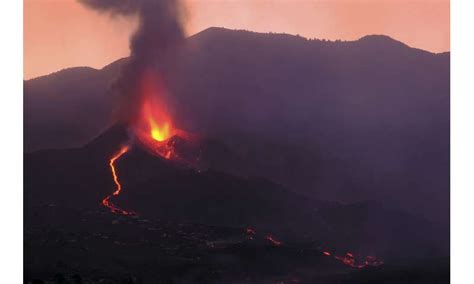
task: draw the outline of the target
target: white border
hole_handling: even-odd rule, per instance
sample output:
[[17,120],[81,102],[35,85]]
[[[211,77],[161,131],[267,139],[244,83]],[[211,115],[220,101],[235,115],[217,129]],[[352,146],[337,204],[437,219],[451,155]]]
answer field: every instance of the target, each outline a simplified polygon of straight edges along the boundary
[[1,232],[0,249],[1,253],[0,262],[0,275],[2,283],[23,283],[23,160],[23,83],[23,1],[2,1],[2,14],[0,18],[1,50],[1,68],[0,81],[1,99],[0,122],[1,126],[0,179],[0,224]]
[[474,82],[474,40],[472,34],[474,5],[474,1],[452,0],[451,5],[451,113],[451,275],[452,283],[474,283],[474,276],[472,266],[472,259],[474,255],[474,223],[472,219],[474,204],[474,96],[473,86]]
[[[451,49],[452,102],[451,106],[452,124],[452,160],[451,214],[452,219],[451,242],[452,253],[451,266],[452,283],[474,283],[474,274],[471,267],[474,254],[474,223],[471,218],[474,206],[474,60],[474,40],[472,35],[474,2],[467,0],[451,0],[451,34],[452,38]],[[22,54],[23,14],[23,1],[3,1],[2,6],[3,14],[1,18],[0,31],[2,35],[1,51],[2,57],[1,76],[2,108],[0,112],[2,128],[0,174],[1,211],[0,218],[2,231],[0,244],[1,258],[0,256],[1,277],[3,283],[22,283],[23,237],[23,189],[22,184],[23,160],[22,156],[23,146],[22,98],[23,58]]]

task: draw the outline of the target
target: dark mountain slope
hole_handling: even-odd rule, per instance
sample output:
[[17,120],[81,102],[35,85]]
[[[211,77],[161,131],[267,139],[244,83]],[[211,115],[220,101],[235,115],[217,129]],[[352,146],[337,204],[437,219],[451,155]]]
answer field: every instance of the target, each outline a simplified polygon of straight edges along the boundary
[[[251,165],[243,175],[260,175],[293,189],[301,194],[342,201],[354,201],[366,199],[383,200],[428,217],[435,222],[446,226],[449,222],[449,53],[435,54],[409,47],[386,36],[368,36],[356,41],[344,42],[328,42],[281,34],[267,34],[211,28],[190,38],[177,59],[173,58],[164,64],[166,79],[173,95],[174,117],[182,128],[218,139],[236,154],[242,165]],[[114,76],[103,70],[118,70],[118,63],[98,71],[88,70],[88,78],[76,83],[72,79],[65,87],[57,77],[41,92],[36,92],[32,81],[25,82],[25,146],[26,150],[80,145],[105,128],[115,100],[107,92],[107,87]],[[216,168],[226,169],[233,168],[224,159],[215,161]],[[57,103],[43,95],[53,93],[62,94]],[[287,170],[298,164],[298,171]],[[277,146],[266,147],[269,143]]]
[[118,74],[123,60],[120,60],[99,70],[87,67],[80,67],[65,69],[49,75],[36,78],[24,82],[24,127],[25,139],[24,147],[26,151],[51,148],[65,148],[85,144],[111,124],[115,98],[113,93],[108,91],[111,84]]
[[[344,205],[307,198],[265,179],[257,178],[243,178],[216,171],[199,171],[152,156],[136,146],[115,163],[123,189],[118,198],[112,201],[125,209],[137,211],[141,218],[164,220],[175,223],[194,223],[239,228],[254,227],[259,231],[272,233],[285,241],[320,243],[343,252],[348,250],[391,258],[402,257],[423,257],[445,254],[447,243],[427,221],[377,203],[367,203]],[[45,150],[25,155],[25,202],[27,227],[34,225],[29,218],[37,218],[29,211],[49,204],[84,213],[98,210],[109,213],[100,203],[103,198],[115,190],[108,162],[110,158],[127,139],[127,133],[123,127],[115,126],[82,148],[58,150]],[[58,220],[61,216],[55,216],[56,223],[81,222],[73,219]],[[40,221],[48,225],[48,219]],[[407,230],[399,230],[400,226]]]
[[[182,56],[182,64],[176,64],[175,72],[169,76],[182,121],[199,132],[215,136],[234,144],[247,139],[255,141],[265,140],[307,148],[317,153],[318,159],[307,165],[307,171],[302,171],[298,179],[289,180],[286,175],[277,171],[267,176],[306,194],[313,194],[321,198],[340,200],[381,199],[405,206],[409,210],[421,213],[440,223],[448,224],[449,218],[449,53],[435,54],[411,48],[386,36],[368,36],[354,42],[328,42],[278,34],[263,34],[222,29],[209,29],[190,39],[189,47]],[[273,153],[276,158],[281,153]]]

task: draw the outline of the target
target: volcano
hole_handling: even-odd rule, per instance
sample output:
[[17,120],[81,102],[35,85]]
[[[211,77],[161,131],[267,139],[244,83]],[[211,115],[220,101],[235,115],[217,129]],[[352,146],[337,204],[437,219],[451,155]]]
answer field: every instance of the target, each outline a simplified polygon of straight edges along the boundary
[[[354,41],[338,42],[306,39],[286,34],[270,34],[215,28],[210,28],[187,39],[177,59],[168,60],[163,68],[171,73],[166,78],[176,112],[169,110],[174,126],[209,138],[211,149],[201,149],[215,156],[208,160],[213,168],[236,175],[261,176],[290,188],[305,196],[348,203],[370,199],[383,200],[417,215],[422,215],[449,230],[449,88],[449,52],[436,54],[413,48],[387,36],[368,36]],[[25,151],[81,147],[113,125],[109,118],[114,109],[112,102],[120,101],[120,97],[108,88],[131,58],[123,58],[99,70],[88,68],[73,68],[24,82],[25,96]]]
[[[167,41],[155,41],[161,52],[148,48],[101,71],[85,69],[59,72],[50,77],[64,88],[61,93],[75,94],[63,107],[54,100],[42,100],[41,96],[26,96],[33,111],[26,111],[27,133],[36,133],[34,149],[44,149],[25,154],[25,245],[27,278],[51,279],[51,275],[86,276],[89,282],[115,282],[264,283],[270,282],[339,283],[361,280],[414,279],[412,268],[423,273],[431,284],[438,277],[437,267],[445,269],[449,247],[449,236],[437,218],[446,208],[446,151],[449,123],[446,99],[449,93],[445,80],[449,64],[449,54],[433,54],[413,49],[387,37],[371,36],[352,42],[322,42],[284,35],[269,35],[220,29],[211,29],[189,39],[174,61],[165,56]],[[87,115],[75,113],[72,117],[64,114],[77,107],[76,98],[88,110],[84,102],[104,107]],[[37,88],[49,94],[49,77],[25,82],[26,91]],[[119,116],[112,124],[94,113],[110,113],[114,101],[120,101]],[[58,141],[58,130],[73,131],[80,139]],[[111,80],[120,77],[117,94],[105,90]],[[46,114],[50,108],[61,110],[55,120]],[[427,202],[425,192],[433,192],[436,202]],[[436,208],[430,219],[423,218],[429,207]],[[85,99],[79,94],[90,92],[101,96]],[[83,121],[78,129],[71,127],[71,122]],[[79,84],[69,77],[80,76]],[[40,121],[48,127],[36,127]]]

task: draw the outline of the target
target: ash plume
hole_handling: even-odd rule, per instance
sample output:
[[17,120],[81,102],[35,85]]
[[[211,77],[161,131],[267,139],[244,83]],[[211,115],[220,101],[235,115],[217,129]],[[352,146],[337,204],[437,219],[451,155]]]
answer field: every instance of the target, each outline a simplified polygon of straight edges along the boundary
[[140,81],[144,73],[151,70],[161,73],[160,65],[166,56],[169,56],[184,39],[184,30],[182,24],[184,16],[182,4],[180,0],[77,0],[82,4],[87,7],[96,11],[114,16],[138,16],[139,23],[137,31],[133,35],[130,40],[130,47],[131,53],[127,63],[123,68],[120,76],[112,87],[114,91],[118,92],[121,98],[118,108],[118,118],[124,122],[129,122],[132,118],[136,116],[137,107],[140,100],[139,87]]

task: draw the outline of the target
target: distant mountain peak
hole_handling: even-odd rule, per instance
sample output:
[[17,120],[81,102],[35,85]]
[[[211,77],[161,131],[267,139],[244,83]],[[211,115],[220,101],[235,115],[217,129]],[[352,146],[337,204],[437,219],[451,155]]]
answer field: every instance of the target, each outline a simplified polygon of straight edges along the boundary
[[64,76],[69,77],[81,76],[82,75],[89,74],[92,72],[96,72],[99,70],[94,68],[86,66],[79,66],[75,67],[70,67],[64,68],[58,71],[53,72],[49,74],[43,75],[25,80],[26,81],[30,81],[32,82],[41,80],[45,78],[64,77]]
[[400,41],[394,39],[389,36],[385,35],[374,34],[372,35],[367,35],[360,38],[360,39],[356,41],[362,43],[367,43],[373,45],[381,45],[386,46],[390,45],[393,46],[408,47],[407,45]]
[[210,27],[198,33],[194,34],[191,38],[201,38],[226,35],[244,35],[267,36],[283,36],[292,38],[296,38],[306,40],[310,39],[303,37],[299,35],[290,34],[282,32],[258,32],[249,30],[241,29],[230,29],[222,27]]

